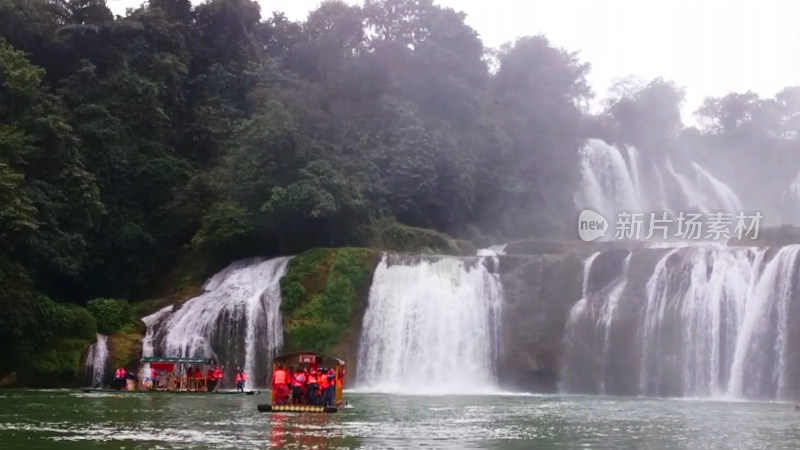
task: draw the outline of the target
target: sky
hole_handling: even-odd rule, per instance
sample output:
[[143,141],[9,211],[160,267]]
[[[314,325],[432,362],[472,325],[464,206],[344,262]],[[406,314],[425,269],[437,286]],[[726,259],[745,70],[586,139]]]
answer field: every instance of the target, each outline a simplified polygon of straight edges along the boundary
[[[447,0],[435,0],[436,4],[466,12],[466,22],[478,32],[487,47],[498,47],[521,36],[543,34],[555,45],[572,52],[577,51],[581,60],[592,65],[588,79],[599,101],[617,80],[631,75],[646,80],[662,77],[684,88],[688,97],[683,110],[684,122],[694,123],[692,114],[707,96],[722,96],[731,92],[753,91],[763,96],[771,97],[785,86],[800,85],[800,1],[785,0]],[[262,7],[262,18],[270,15],[271,11],[283,11],[290,19],[303,20],[309,11],[319,5],[320,0],[258,0]],[[143,0],[107,0],[115,14],[124,14],[125,8],[140,5]]]

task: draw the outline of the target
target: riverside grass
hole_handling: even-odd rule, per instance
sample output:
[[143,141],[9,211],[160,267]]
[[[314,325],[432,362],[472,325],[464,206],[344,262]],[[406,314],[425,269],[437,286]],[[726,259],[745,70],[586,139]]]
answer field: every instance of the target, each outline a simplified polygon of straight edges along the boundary
[[346,338],[356,313],[369,288],[373,271],[380,258],[380,251],[363,248],[339,248],[337,249],[313,249],[300,254],[291,260],[286,274],[281,280],[282,306],[285,340],[284,351],[305,350],[328,353],[337,349]]

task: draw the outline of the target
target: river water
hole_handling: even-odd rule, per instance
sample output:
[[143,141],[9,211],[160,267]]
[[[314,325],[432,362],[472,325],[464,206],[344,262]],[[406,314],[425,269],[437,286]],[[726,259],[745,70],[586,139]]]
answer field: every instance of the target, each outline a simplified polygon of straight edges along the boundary
[[557,395],[413,396],[350,393],[347,398],[352,407],[331,415],[257,413],[256,404],[267,401],[268,396],[214,396],[154,394],[86,394],[67,391],[0,391],[0,449],[127,449],[398,448],[478,448],[503,449],[554,448],[766,448],[800,448],[800,414],[792,404]]

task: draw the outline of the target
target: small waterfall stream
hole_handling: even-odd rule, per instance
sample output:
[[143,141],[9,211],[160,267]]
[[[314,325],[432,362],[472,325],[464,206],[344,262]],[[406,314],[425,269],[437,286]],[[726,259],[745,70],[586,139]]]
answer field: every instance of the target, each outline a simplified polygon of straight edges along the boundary
[[108,336],[97,333],[97,339],[95,343],[90,346],[85,360],[84,371],[88,378],[90,376],[90,386],[103,386],[105,371],[109,354],[107,344]]

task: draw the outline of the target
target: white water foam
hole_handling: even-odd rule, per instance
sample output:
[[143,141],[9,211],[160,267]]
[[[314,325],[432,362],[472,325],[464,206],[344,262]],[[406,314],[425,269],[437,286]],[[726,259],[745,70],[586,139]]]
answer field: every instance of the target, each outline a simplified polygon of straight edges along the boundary
[[364,319],[358,354],[358,385],[362,391],[413,394],[469,394],[496,390],[494,366],[497,351],[499,316],[502,299],[502,287],[498,276],[488,268],[497,265],[497,258],[460,259],[447,257],[435,259],[416,258],[405,262],[402,257],[385,254],[375,272]]

